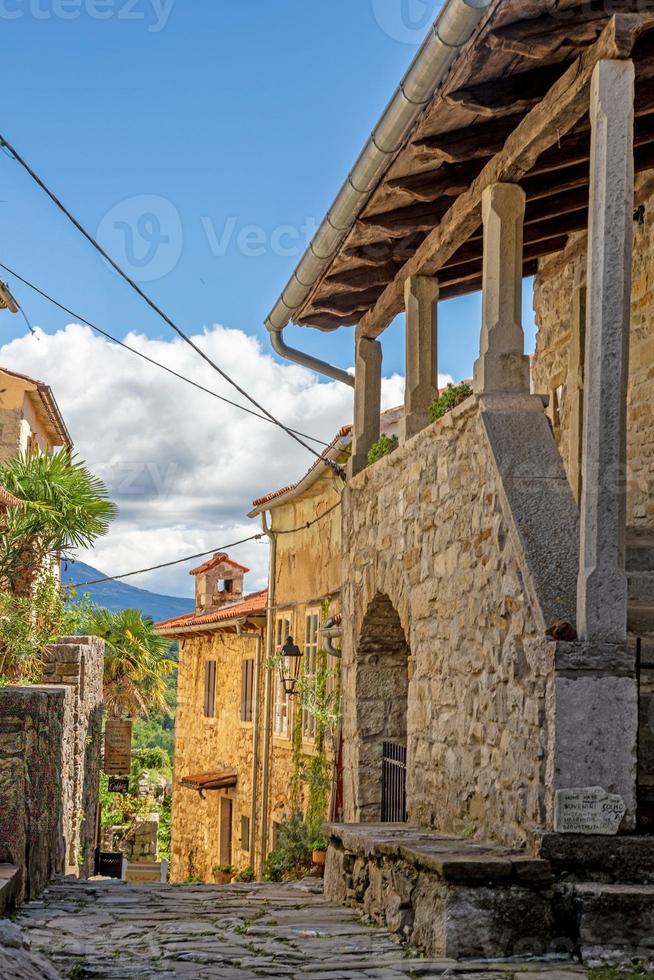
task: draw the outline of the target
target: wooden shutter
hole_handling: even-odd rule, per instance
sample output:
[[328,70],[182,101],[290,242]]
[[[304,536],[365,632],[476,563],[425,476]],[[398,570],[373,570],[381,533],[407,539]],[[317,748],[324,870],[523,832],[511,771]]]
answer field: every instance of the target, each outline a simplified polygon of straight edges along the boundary
[[241,816],[241,849],[247,851],[250,849],[250,818],[246,816]]
[[241,721],[250,723],[253,719],[253,703],[254,671],[255,661],[252,659],[242,660],[241,697]]
[[204,704],[204,717],[211,718],[215,717],[215,702],[216,680],[216,661],[207,661],[205,665]]

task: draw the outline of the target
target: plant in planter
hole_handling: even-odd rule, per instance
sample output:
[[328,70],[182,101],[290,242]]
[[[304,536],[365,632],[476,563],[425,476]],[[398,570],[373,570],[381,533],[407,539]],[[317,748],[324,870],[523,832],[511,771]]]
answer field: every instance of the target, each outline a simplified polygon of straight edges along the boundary
[[312,859],[315,864],[324,865],[329,844],[326,838],[322,836],[319,836],[312,841]]
[[212,867],[212,871],[216,884],[226,884],[230,883],[234,872],[233,866],[228,864],[219,864]]
[[399,445],[399,440],[397,436],[389,437],[385,435],[381,435],[381,437],[373,444],[368,453],[368,465],[372,465],[385,456],[395,451]]
[[473,389],[467,383],[463,383],[456,385],[449,383],[446,389],[439,394],[433,401],[430,407],[430,416],[433,423],[447,414],[473,394]]
[[254,881],[254,871],[252,867],[247,867],[237,872],[233,879],[238,882],[246,882],[246,883]]

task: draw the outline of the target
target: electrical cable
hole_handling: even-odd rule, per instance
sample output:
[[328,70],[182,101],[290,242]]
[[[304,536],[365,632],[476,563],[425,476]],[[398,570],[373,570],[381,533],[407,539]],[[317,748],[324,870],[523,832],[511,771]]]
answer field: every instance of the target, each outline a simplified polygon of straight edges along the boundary
[[[271,424],[276,424],[269,418],[233,401],[198,383],[125,343],[93,323],[86,318],[76,313],[47,293],[3,263],[0,263],[0,268],[61,310],[75,319],[124,349],[136,355],[151,364],[160,368],[173,376],[206,393],[244,412]],[[294,429],[289,430],[305,438],[324,446],[329,443]],[[35,334],[21,307],[21,311],[32,333]]]
[[[261,532],[251,536],[229,544],[200,553],[183,557],[176,560],[113,576],[105,576],[101,578],[78,583],[66,584],[65,589],[76,589],[84,587],[122,579],[170,567],[190,561],[227,551],[229,549],[248,542],[261,540],[265,535]],[[310,528],[322,520],[341,505],[340,499],[322,514],[310,521],[295,528],[276,532],[274,534],[289,534]]]
[[[92,246],[111,266],[122,279],[145,301],[149,307],[195,351],[207,363],[252,404],[286,432],[297,443],[314,455],[320,458],[320,453],[305,442],[274,416],[212,360],[148,295],[121,267],[72,214],[9,142],[0,133],[0,146],[6,147],[16,160],[56,206]],[[341,467],[332,461],[328,463],[344,481],[346,477]]]

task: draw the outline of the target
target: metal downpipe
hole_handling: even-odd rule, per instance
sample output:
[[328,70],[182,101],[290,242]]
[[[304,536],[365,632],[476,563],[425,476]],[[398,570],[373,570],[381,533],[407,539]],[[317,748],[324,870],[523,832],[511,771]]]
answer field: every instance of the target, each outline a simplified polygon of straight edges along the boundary
[[353,388],[354,384],[354,377],[343,370],[286,344],[283,338],[283,329],[270,333],[271,346],[280,356],[297,363],[318,373],[329,377]]
[[264,715],[263,719],[264,731],[262,752],[263,758],[261,804],[261,852],[257,877],[263,881],[267,854],[270,781],[270,752],[271,748],[273,673],[268,665],[273,655],[276,567],[276,536],[266,521],[267,511],[261,514],[262,528],[270,543],[268,582],[268,598],[266,628],[266,649],[264,695]]

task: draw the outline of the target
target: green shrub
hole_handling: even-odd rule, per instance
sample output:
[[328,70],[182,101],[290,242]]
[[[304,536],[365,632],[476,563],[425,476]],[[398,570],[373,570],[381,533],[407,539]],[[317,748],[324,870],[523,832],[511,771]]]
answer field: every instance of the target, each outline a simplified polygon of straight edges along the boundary
[[473,394],[473,389],[466,383],[455,385],[448,383],[446,390],[434,399],[430,408],[430,415],[432,422],[441,418]]
[[399,445],[399,440],[397,436],[390,437],[383,435],[373,444],[368,453],[368,464],[371,465],[397,449]]
[[254,879],[254,871],[252,867],[246,867],[237,873],[235,876],[236,881],[241,882],[252,882]]
[[312,848],[313,836],[310,829],[300,814],[295,814],[281,824],[279,829],[277,846],[268,856],[266,860],[266,879],[270,881],[280,881],[298,878],[312,865]]

